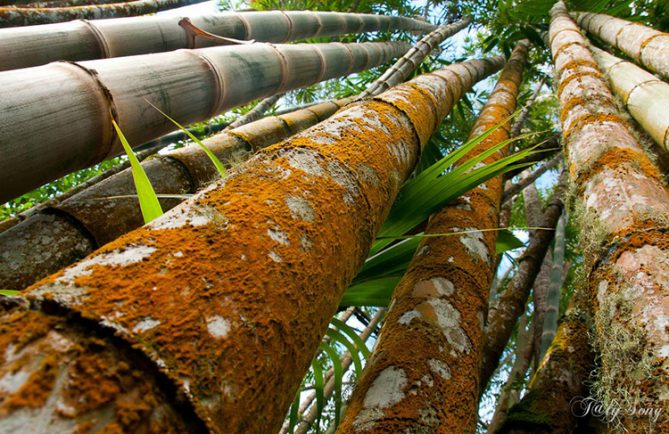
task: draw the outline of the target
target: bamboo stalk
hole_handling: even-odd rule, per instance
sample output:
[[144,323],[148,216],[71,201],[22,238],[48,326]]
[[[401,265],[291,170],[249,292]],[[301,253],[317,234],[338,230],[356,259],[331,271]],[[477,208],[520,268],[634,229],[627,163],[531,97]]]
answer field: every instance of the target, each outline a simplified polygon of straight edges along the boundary
[[[307,412],[302,417],[300,421],[295,428],[292,434],[306,434],[311,426],[316,422],[319,414],[317,406],[312,404],[316,398],[316,394],[314,393],[303,403],[306,404],[305,410],[302,410],[300,414]],[[383,318],[385,314],[385,309],[381,308],[371,319],[369,324],[367,325],[359,336],[363,342],[366,342]],[[334,391],[334,370],[330,369],[325,376],[324,397],[326,402],[332,395]],[[350,368],[353,360],[351,354],[347,351],[341,356],[341,362],[344,373]],[[279,434],[285,434],[288,430],[282,430]]]
[[233,129],[249,123],[259,119],[263,117],[264,113],[272,107],[284,94],[277,94],[270,97],[266,98],[261,101],[247,113],[241,116],[230,124],[226,129]]
[[[387,318],[382,328],[376,348],[355,388],[339,431],[343,433],[384,432],[442,432],[453,433],[472,432],[476,424],[478,374],[484,317],[493,272],[496,232],[489,229],[498,227],[499,203],[501,197],[502,177],[498,176],[471,190],[466,196],[436,212],[430,217],[425,234],[439,234],[462,231],[464,227],[468,233],[454,237],[426,237],[419,246],[406,272],[394,290]],[[515,111],[517,93],[520,87],[529,44],[522,40],[517,44],[496,85],[470,133],[472,138],[503,122]],[[508,139],[510,125],[497,129],[463,157],[465,161]],[[483,160],[482,164],[490,164],[504,156],[508,149],[502,149]]]
[[[173,390],[172,396],[182,396],[211,432],[277,432],[343,293],[361,265],[404,180],[411,174],[422,148],[450,108],[466,89],[501,66],[502,57],[456,64],[401,85],[371,100],[351,105],[315,127],[263,151],[224,178],[145,227],[132,231],[84,260],[23,292],[36,305],[58,304],[86,322],[89,331],[113,330],[117,345],[131,346],[138,355],[150,360],[154,369]],[[2,421],[34,420],[34,412],[53,426],[65,418],[54,409],[41,407],[7,412]],[[99,389],[94,382],[81,384],[76,394],[85,395],[88,387]],[[86,417],[83,411],[66,419],[70,424]],[[16,334],[10,334],[3,342],[13,346]],[[107,424],[116,424],[116,413],[112,412]],[[43,396],[59,393],[50,387]],[[9,360],[0,370],[14,368]]]
[[192,4],[200,3],[207,0],[136,0],[126,2],[73,6],[39,8],[19,7],[0,7],[0,27],[28,26],[42,24],[58,23],[78,19],[91,19],[138,16],[176,8]]
[[542,219],[541,227],[550,229],[536,231],[525,251],[518,260],[518,269],[508,287],[501,295],[493,308],[489,310],[487,323],[485,328],[479,393],[485,390],[486,386],[498,365],[501,356],[511,335],[518,318],[524,311],[532,285],[540,269],[543,257],[549,248],[554,235],[553,230],[562,211],[563,205],[561,199],[566,178],[562,176],[551,201],[547,206]]
[[[550,44],[559,85],[558,97],[560,105],[565,147],[569,171],[584,209],[580,233],[591,235],[584,242],[584,265],[595,325],[594,342],[601,356],[598,374],[598,396],[606,406],[614,400],[618,402],[635,402],[636,408],[657,409],[666,407],[666,379],[669,374],[669,360],[666,356],[669,340],[666,326],[657,318],[669,318],[669,235],[666,217],[669,213],[669,195],[660,173],[634,135],[633,128],[623,116],[588,47],[588,43],[562,2],[557,2],[551,11]],[[669,432],[669,419],[652,420],[638,414],[626,413],[619,416],[623,427],[630,432]]]
[[[88,166],[123,152],[120,142],[111,126],[112,117],[116,120],[130,143],[138,145],[173,130],[173,124],[147,102],[151,102],[181,123],[186,124],[207,119],[230,108],[260,98],[373,67],[405,52],[410,46],[402,42],[352,44],[308,44],[286,45],[256,44],[227,47],[218,47],[73,63],[58,62],[39,67],[0,73],[0,149],[3,157],[0,163],[1,203],[65,174]],[[40,119],[39,125],[35,125],[34,119]]]
[[[131,169],[125,169],[112,177],[74,194],[69,198],[49,205],[35,212],[18,225],[0,233],[0,288],[20,290],[93,252],[97,248],[142,225],[143,218],[136,199],[132,197],[111,199],[120,196],[136,195]],[[333,114],[351,100],[342,100],[318,104],[295,112],[263,119],[232,130],[226,131],[204,140],[203,144],[215,154],[227,168],[249,158],[253,150],[259,150],[316,124]],[[168,195],[193,194],[217,178],[218,172],[201,148],[196,143],[141,163],[157,193]],[[183,201],[179,198],[161,199],[162,208],[167,211]],[[51,225],[59,230],[53,233]]]
[[362,98],[380,93],[404,81],[422,62],[430,53],[444,41],[469,25],[472,21],[470,17],[455,23],[438,27],[420,40],[403,56],[393,65],[384,72],[383,75],[369,85],[360,95]]
[[[183,48],[199,48],[211,46],[213,42],[200,38],[191,41],[187,32],[179,24],[181,17],[160,15],[87,21],[83,20],[54,24],[6,29],[0,29],[0,70],[16,69],[40,65],[59,60],[89,60],[108,57],[119,57],[176,50]],[[241,40],[280,43],[315,37],[332,36],[354,33],[395,30],[420,31],[432,31],[436,26],[415,19],[379,15],[300,11],[270,11],[266,12],[228,12],[191,16],[189,21],[198,28],[215,35]]]
[[596,36],[608,44],[617,48],[643,66],[669,80],[669,34],[661,32],[641,24],[602,14],[583,12],[573,12],[572,16],[583,29]]
[[556,226],[555,243],[553,251],[548,290],[546,308],[543,320],[543,331],[541,335],[540,344],[539,360],[541,360],[548,348],[551,344],[556,334],[560,306],[561,292],[563,277],[565,246],[565,231],[567,218],[564,211]]
[[[618,58],[602,50],[591,46],[592,53],[599,66],[606,75],[612,90],[622,101],[626,109],[641,126],[664,150],[669,152],[669,113],[667,109],[669,105],[669,85],[636,65]],[[666,55],[669,57],[669,50]]]
[[502,200],[503,204],[510,202],[518,193],[522,191],[549,170],[557,166],[563,159],[563,155],[558,154],[538,168],[533,170],[530,168],[524,170],[520,175],[522,179],[504,190]]

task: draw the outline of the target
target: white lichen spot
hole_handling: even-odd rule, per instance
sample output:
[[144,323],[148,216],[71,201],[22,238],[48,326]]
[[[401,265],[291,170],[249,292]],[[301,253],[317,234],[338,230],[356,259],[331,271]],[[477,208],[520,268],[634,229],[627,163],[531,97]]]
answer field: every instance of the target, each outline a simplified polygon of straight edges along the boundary
[[391,366],[384,369],[376,378],[368,390],[363,401],[364,408],[376,408],[383,409],[391,406],[403,400],[405,396],[404,389],[407,384],[407,376],[403,369]]
[[398,320],[399,324],[405,325],[409,325],[413,319],[422,317],[421,316],[421,314],[415,310],[410,310],[412,311],[405,312]]
[[447,260],[448,263],[453,263],[454,261],[454,257],[450,256]]
[[213,316],[208,318],[207,319],[207,330],[214,338],[218,339],[225,338],[228,334],[231,328],[230,322],[224,318],[220,316]]
[[368,409],[362,409],[358,414],[354,420],[352,424],[356,430],[365,431],[371,429],[376,421],[381,418],[384,414],[383,410],[376,408],[370,408]]
[[426,374],[422,376],[420,382],[428,387],[432,387],[434,384],[433,377],[428,374]]
[[430,250],[428,245],[424,245],[417,251],[416,256],[421,256],[427,254]]
[[451,378],[451,374],[450,369],[446,363],[437,359],[429,359],[428,364],[431,371],[445,380],[449,380]]
[[345,188],[346,192],[344,195],[344,203],[353,203],[355,197],[359,196],[359,189],[355,178],[341,165],[335,161],[328,162],[327,168],[331,178],[333,180],[339,185]]
[[12,394],[16,392],[27,382],[29,378],[32,373],[22,369],[16,372],[9,372],[3,376],[0,380],[0,391],[4,392],[8,394]]
[[278,263],[282,262],[282,258],[275,252],[273,251],[269,251],[268,255],[271,260]]
[[205,225],[213,221],[220,221],[226,225],[227,219],[214,208],[207,206],[197,206],[191,203],[187,203],[179,206],[162,215],[147,225],[148,228],[157,230],[168,229],[174,229],[183,227],[187,225],[195,227]]
[[67,269],[62,276],[55,280],[56,283],[63,283],[67,284],[71,283],[78,277],[92,274],[91,267],[96,265],[107,266],[126,266],[140,262],[156,251],[155,247],[139,245],[137,246],[129,246],[123,249],[115,250],[111,252],[100,254],[84,260]]
[[149,330],[158,326],[161,322],[150,317],[146,317],[139,322],[134,326],[132,331],[135,333],[141,333]]
[[178,258],[183,257],[183,253],[182,251],[178,251],[174,253],[173,256]]
[[290,211],[293,218],[297,220],[302,220],[308,222],[313,222],[315,218],[315,213],[310,203],[304,198],[299,196],[293,195],[287,195],[286,198],[286,205]]
[[412,291],[412,295],[416,297],[421,297],[432,298],[442,296],[451,295],[455,290],[453,283],[446,279],[441,277],[435,277],[428,280],[424,280],[417,283]]
[[474,255],[487,263],[489,262],[489,255],[487,247],[484,242],[484,237],[483,233],[475,228],[465,228],[466,233],[459,237],[460,242],[466,247],[470,255]]
[[310,175],[316,176],[320,176],[324,173],[319,161],[320,154],[314,150],[308,149],[294,148],[296,149],[289,149],[285,155],[288,161],[288,164],[295,169],[298,169]]
[[361,163],[357,165],[357,169],[360,174],[362,180],[374,186],[378,186],[380,181],[378,176],[375,170],[369,166]]
[[273,240],[283,245],[287,245],[289,244],[289,240],[288,235],[281,231],[277,229],[269,228],[268,231],[268,236]]

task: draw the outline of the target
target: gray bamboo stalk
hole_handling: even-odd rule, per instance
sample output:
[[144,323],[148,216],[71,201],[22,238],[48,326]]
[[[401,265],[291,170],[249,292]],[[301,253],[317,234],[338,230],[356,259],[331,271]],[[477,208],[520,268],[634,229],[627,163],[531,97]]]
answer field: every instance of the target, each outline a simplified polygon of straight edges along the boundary
[[384,72],[383,75],[369,85],[359,96],[362,98],[380,93],[404,81],[436,47],[444,41],[469,25],[471,22],[471,18],[466,18],[458,22],[439,27],[434,30],[420,40],[403,56],[393,65]]
[[641,24],[602,14],[583,12],[575,12],[571,14],[582,28],[612,46],[616,47],[628,56],[651,71],[669,79],[669,34],[661,32]]
[[16,7],[0,7],[0,27],[30,26],[42,24],[58,23],[78,19],[85,19],[129,17],[153,13],[163,10],[168,10],[192,4],[200,3],[207,0],[137,0],[133,1],[103,4],[42,8]]
[[[669,84],[661,80],[632,63],[623,60],[595,47],[590,46],[591,51],[600,68],[607,76],[611,89],[622,101],[626,109],[641,126],[665,151],[669,151],[669,113],[667,109],[669,105]],[[665,55],[669,58],[669,49]]]
[[487,434],[495,434],[497,430],[501,425],[506,417],[508,409],[518,401],[518,397],[519,385],[524,379],[529,366],[533,345],[532,334],[529,330],[527,316],[523,315],[520,319],[518,325],[518,332],[515,351],[515,359],[508,377],[502,388],[492,419],[487,428]]
[[510,137],[515,137],[519,136],[526,122],[532,107],[542,88],[545,82],[546,78],[542,77],[540,81],[536,86],[533,92],[530,96],[525,104],[520,111],[517,117],[512,126],[510,133]]
[[535,235],[531,237],[528,247],[518,260],[518,270],[506,290],[502,293],[494,307],[488,311],[488,320],[485,328],[480,383],[479,391],[483,392],[499,363],[500,357],[503,352],[518,318],[523,312],[533,283],[540,269],[542,260],[549,248],[554,235],[554,228],[563,209],[562,198],[566,180],[563,172],[550,202],[546,207],[540,226],[547,229],[535,231]]
[[[186,48],[201,48],[217,44],[201,37],[191,39],[186,31],[179,24],[183,16],[149,16],[95,20],[89,21],[81,20],[63,23],[5,29],[0,29],[0,70],[24,68],[61,60],[75,61],[163,52]],[[240,40],[279,43],[301,40],[306,38],[388,30],[431,31],[435,26],[416,19],[367,14],[353,14],[330,12],[289,11],[269,11],[265,12],[227,12],[190,16],[190,22],[203,31],[218,36]]]
[[266,98],[261,101],[247,113],[241,116],[230,124],[226,129],[233,129],[249,123],[259,119],[263,117],[266,111],[270,109],[284,94],[280,93]]
[[554,339],[557,328],[561,294],[561,288],[563,283],[564,261],[566,237],[565,233],[567,217],[564,211],[556,226],[554,245],[548,290],[546,308],[544,315],[543,328],[540,341],[540,345],[539,360],[541,360]]
[[521,174],[521,180],[514,184],[504,190],[502,201],[506,203],[510,201],[520,192],[535,182],[538,178],[549,170],[555,167],[562,161],[563,157],[561,154],[558,154],[543,164],[543,165],[536,169],[532,170],[532,168],[525,169]]
[[[148,103],[153,103],[179,122],[185,124],[208,119],[230,108],[261,98],[379,65],[406,52],[411,46],[403,42],[351,44],[307,44],[285,45],[257,44],[187,50],[74,63],[56,62],[41,67],[0,72],[0,152],[4,156],[0,161],[0,202],[7,201],[56,178],[124,152],[111,124],[112,119],[116,120],[130,143],[136,146],[173,130],[175,126]],[[40,119],[39,126],[35,125],[34,119]]]
[[[3,402],[18,402],[24,390],[35,390],[37,380],[45,404],[34,407],[2,407],[1,428],[42,422],[48,431],[74,432],[80,422],[106,416],[97,427],[100,431],[116,426],[124,415],[113,410],[117,404],[147,403],[139,417],[143,425],[176,406],[184,420],[195,420],[213,433],[278,431],[307,368],[346,289],[366,257],[373,240],[405,180],[411,175],[423,147],[454,103],[473,84],[503,66],[503,57],[468,61],[415,78],[369,101],[353,104],[318,125],[262,152],[165,215],[109,244],[84,260],[22,292],[35,308],[24,322],[12,312],[0,314],[0,325],[19,319],[0,344],[3,355],[22,345],[22,355],[39,353],[59,367],[55,380],[48,383],[21,359],[4,359],[0,365],[0,377],[11,373],[25,379],[24,385]],[[88,402],[85,397],[101,392],[96,378],[107,378],[109,364],[98,361],[104,354],[120,355],[123,348],[137,356],[124,363],[124,372],[139,373],[137,383],[159,378],[163,386],[182,401],[164,405],[152,388],[128,401],[125,388],[110,390],[104,401]],[[89,373],[73,394],[74,416],[50,404],[65,394],[59,380],[75,373],[83,363]],[[119,351],[100,354],[60,336],[74,337],[75,331],[100,341],[99,348],[115,348]],[[22,340],[27,332],[48,330],[54,322],[59,331],[43,334],[41,339]],[[58,364],[64,347],[68,348],[69,363]],[[59,315],[72,319],[63,325]],[[56,430],[65,424],[73,428]]]
[[[130,169],[126,169],[103,181],[77,192],[66,199],[34,211],[19,224],[0,233],[0,288],[19,290],[54,272],[82,258],[97,248],[142,225],[143,219],[136,198],[111,198],[136,194],[132,173]],[[295,112],[259,120],[238,128],[220,133],[202,141],[227,167],[250,157],[252,151],[261,149],[324,120],[346,104],[348,99],[314,105]],[[192,194],[207,185],[219,176],[210,160],[195,143],[141,163],[157,194],[171,195]],[[183,200],[178,198],[161,199],[162,208],[168,211]]]
[[[306,434],[318,418],[319,412],[317,406],[313,405],[316,397],[315,392],[303,403],[306,404],[305,411],[307,412],[302,416],[300,421],[293,432],[295,434]],[[371,319],[369,325],[365,327],[359,336],[363,342],[366,342],[383,318],[385,314],[385,309],[381,308]],[[325,375],[324,396],[326,401],[331,397],[334,391],[334,371],[331,367]],[[350,367],[353,360],[351,354],[347,351],[342,355],[341,360],[343,371],[346,372]],[[288,430],[282,430],[280,434],[285,434]]]

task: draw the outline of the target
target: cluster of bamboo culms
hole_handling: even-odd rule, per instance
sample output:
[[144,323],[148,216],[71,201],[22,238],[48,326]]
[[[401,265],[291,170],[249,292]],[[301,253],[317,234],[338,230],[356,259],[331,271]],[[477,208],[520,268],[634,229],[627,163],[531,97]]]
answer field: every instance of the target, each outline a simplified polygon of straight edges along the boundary
[[[155,16],[0,30],[0,52],[20,48],[27,35],[64,35],[45,50],[36,45],[21,52],[19,63],[0,64],[0,139],[0,200],[8,200],[59,176],[120,154],[121,146],[110,121],[114,119],[134,146],[159,137],[173,127],[149,102],[184,124],[206,119],[231,108],[265,97],[254,114],[203,142],[229,169],[222,180],[202,147],[191,145],[141,162],[167,212],[144,227],[129,168],[25,216],[0,234],[0,288],[25,289],[20,297],[4,298],[0,323],[0,432],[22,432],[34,424],[49,432],[116,431],[251,433],[287,432],[282,423],[346,289],[359,270],[404,181],[411,176],[428,141],[445,116],[472,86],[501,69],[500,77],[471,132],[472,138],[489,133],[466,157],[487,153],[483,164],[495,163],[511,151],[503,143],[520,134],[528,109],[511,126],[530,46],[520,40],[510,57],[467,60],[401,83],[439,43],[469,24],[468,20],[437,28],[412,19],[355,14],[270,12],[194,18],[185,23]],[[669,115],[639,109],[668,99],[667,83],[589,44],[560,1],[552,9],[549,44],[556,67],[566,165],[551,200],[542,209],[533,180],[562,160],[561,156],[520,174],[517,184],[499,174],[433,214],[409,267],[396,288],[385,321],[383,309],[370,319],[358,338],[365,341],[384,320],[373,354],[354,391],[337,432],[474,432],[478,402],[517,326],[515,361],[487,432],[570,433],[578,423],[571,400],[592,392],[585,386],[599,352],[597,397],[603,401],[633,397],[648,408],[660,408],[667,393],[666,323],[669,288],[669,193],[606,84],[602,70],[630,113],[660,146],[667,148]],[[395,57],[401,58],[359,97],[317,104],[297,111],[252,121],[283,92],[379,65]],[[563,204],[568,176],[582,205],[584,230],[603,234],[586,252],[586,284],[577,290],[564,317],[558,322],[567,219]],[[496,228],[507,225],[510,197],[522,193],[532,232],[511,279],[497,279]],[[403,43],[269,44],[316,36],[395,29],[432,31],[413,47]],[[635,41],[615,19],[577,13],[581,26],[624,51]],[[630,57],[661,75],[669,52],[662,44],[668,36],[643,28],[648,37]],[[319,422],[316,392],[299,405],[297,433]],[[618,420],[631,432],[668,428],[662,418],[650,429],[644,420],[627,413]],[[534,373],[523,398],[513,387],[533,365]],[[525,310],[531,292],[534,298],[533,330]],[[334,373],[329,371],[323,393],[334,393]],[[354,361],[347,352],[339,363],[346,370]],[[135,30],[144,36],[124,40]]]

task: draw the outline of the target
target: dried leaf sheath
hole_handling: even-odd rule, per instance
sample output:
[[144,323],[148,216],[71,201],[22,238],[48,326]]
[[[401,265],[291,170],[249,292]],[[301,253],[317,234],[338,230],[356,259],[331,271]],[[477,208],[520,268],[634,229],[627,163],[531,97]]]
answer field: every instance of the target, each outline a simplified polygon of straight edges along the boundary
[[[371,101],[352,105],[319,125],[264,150],[225,178],[155,221],[116,240],[83,261],[41,282],[26,293],[33,300],[47,306],[50,301],[93,321],[142,351],[192,402],[198,414],[213,432],[276,432],[343,293],[366,256],[371,243],[400,186],[412,170],[421,147],[454,102],[468,87],[500,66],[501,58],[455,65],[400,86]],[[455,98],[434,98],[450,94]]]
[[[54,24],[6,29],[0,29],[0,70],[16,69],[40,65],[59,60],[88,60],[109,57],[117,57],[177,50],[183,48],[198,48],[211,46],[212,42],[197,37],[191,45],[187,33],[179,24],[182,17],[157,15],[153,16],[107,19],[87,21],[83,20]],[[268,11],[264,12],[223,12],[215,14],[189,16],[191,23],[204,31],[217,35],[235,39],[279,43],[314,37],[389,30],[430,31],[435,26],[412,18],[365,14],[352,14],[329,12],[290,11]]]
[[[428,238],[419,246],[408,270],[396,288],[376,349],[356,387],[343,422],[338,433],[386,432],[437,432],[450,433],[471,432],[475,429],[478,400],[478,366],[480,362],[482,331],[495,254],[495,231],[475,232],[496,228],[501,197],[502,179],[501,175],[474,189],[456,202],[431,216],[426,233],[473,232],[457,236]],[[514,112],[528,48],[527,40],[516,47],[495,88],[472,130],[471,138],[502,123]],[[508,139],[509,125],[499,128],[464,157],[464,161]],[[483,161],[490,164],[508,151],[504,149]]]
[[[307,44],[285,45],[257,44],[228,47],[216,47],[74,63],[57,62],[44,66],[0,73],[0,150],[3,157],[0,161],[0,203],[8,200],[56,178],[119,154],[122,148],[110,125],[112,114],[131,144],[137,146],[174,129],[173,124],[145,101],[150,101],[182,124],[205,120],[228,109],[259,98],[358,71],[381,64],[406,52],[410,46],[401,42],[352,44]],[[41,119],[36,126],[34,119]]]

